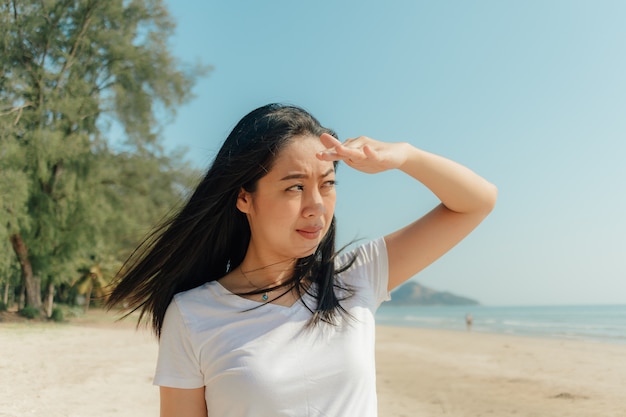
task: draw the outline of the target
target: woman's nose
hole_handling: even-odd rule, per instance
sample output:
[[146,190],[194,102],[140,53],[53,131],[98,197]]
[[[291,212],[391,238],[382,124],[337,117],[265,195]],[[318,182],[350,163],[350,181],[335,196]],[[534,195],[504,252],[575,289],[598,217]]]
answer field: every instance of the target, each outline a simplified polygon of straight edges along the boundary
[[304,203],[303,212],[303,217],[309,217],[318,216],[325,213],[326,210],[323,199],[319,192],[315,191],[310,193],[307,197]]

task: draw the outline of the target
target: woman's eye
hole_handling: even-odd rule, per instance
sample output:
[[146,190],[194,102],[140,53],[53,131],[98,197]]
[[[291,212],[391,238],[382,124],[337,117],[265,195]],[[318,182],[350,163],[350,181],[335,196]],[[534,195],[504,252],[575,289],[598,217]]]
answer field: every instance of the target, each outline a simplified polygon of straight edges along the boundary
[[[336,184],[337,184],[335,180],[328,180],[330,181],[326,181],[321,184],[320,188],[326,189],[330,189],[334,188]],[[286,191],[304,191],[305,187],[303,184],[297,184],[287,188]]]

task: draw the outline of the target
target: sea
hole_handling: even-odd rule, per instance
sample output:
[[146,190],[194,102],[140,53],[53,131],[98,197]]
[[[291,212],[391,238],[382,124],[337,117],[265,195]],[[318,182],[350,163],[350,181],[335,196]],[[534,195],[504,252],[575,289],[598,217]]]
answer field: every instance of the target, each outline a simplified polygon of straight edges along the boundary
[[394,306],[382,304],[376,315],[377,324],[382,325],[466,331],[466,315],[472,315],[472,324],[471,331],[523,336],[586,340],[620,344],[626,344],[626,305],[539,306],[499,306]]

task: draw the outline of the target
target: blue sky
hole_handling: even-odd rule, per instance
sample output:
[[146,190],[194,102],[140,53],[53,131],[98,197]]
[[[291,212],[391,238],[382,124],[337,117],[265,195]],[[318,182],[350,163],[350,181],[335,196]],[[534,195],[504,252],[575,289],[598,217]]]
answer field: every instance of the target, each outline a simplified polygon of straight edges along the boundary
[[[171,44],[174,54],[187,64],[197,61],[215,66],[209,76],[197,82],[194,100],[180,109],[175,120],[164,129],[164,144],[169,148],[186,146],[191,164],[204,169],[234,124],[247,112],[270,101],[298,104],[311,112],[325,125],[337,131],[341,139],[362,135],[388,141],[407,141],[422,149],[454,159],[496,183],[500,192],[496,210],[471,236],[415,278],[424,285],[476,298],[486,305],[600,304],[626,303],[626,162],[626,2],[618,1],[378,1],[216,1],[168,0],[166,4],[179,25]],[[339,243],[384,235],[420,216],[438,203],[423,186],[395,171],[373,176],[357,173],[344,166],[339,169],[338,206]]]

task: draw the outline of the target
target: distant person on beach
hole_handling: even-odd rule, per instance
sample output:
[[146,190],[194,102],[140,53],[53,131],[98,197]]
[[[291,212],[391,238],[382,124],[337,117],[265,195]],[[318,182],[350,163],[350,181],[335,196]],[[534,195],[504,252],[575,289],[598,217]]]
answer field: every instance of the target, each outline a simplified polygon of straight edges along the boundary
[[473,323],[473,317],[471,313],[467,313],[465,317],[466,327],[467,331],[471,331]]
[[[250,112],[233,128],[204,177],[183,207],[154,233],[126,264],[108,302],[110,307],[127,303],[130,311],[140,310],[140,322],[148,318],[159,339],[159,353],[154,383],[160,386],[161,417],[180,417],[377,416],[374,356],[374,314],[389,292],[436,260],[473,230],[494,207],[497,192],[494,186],[467,168],[406,143],[386,143],[362,136],[340,142],[334,132],[324,127],[304,109],[272,103]],[[442,201],[430,212],[401,229],[340,254],[335,249],[336,168],[339,162],[366,174],[398,169],[429,188]]]

